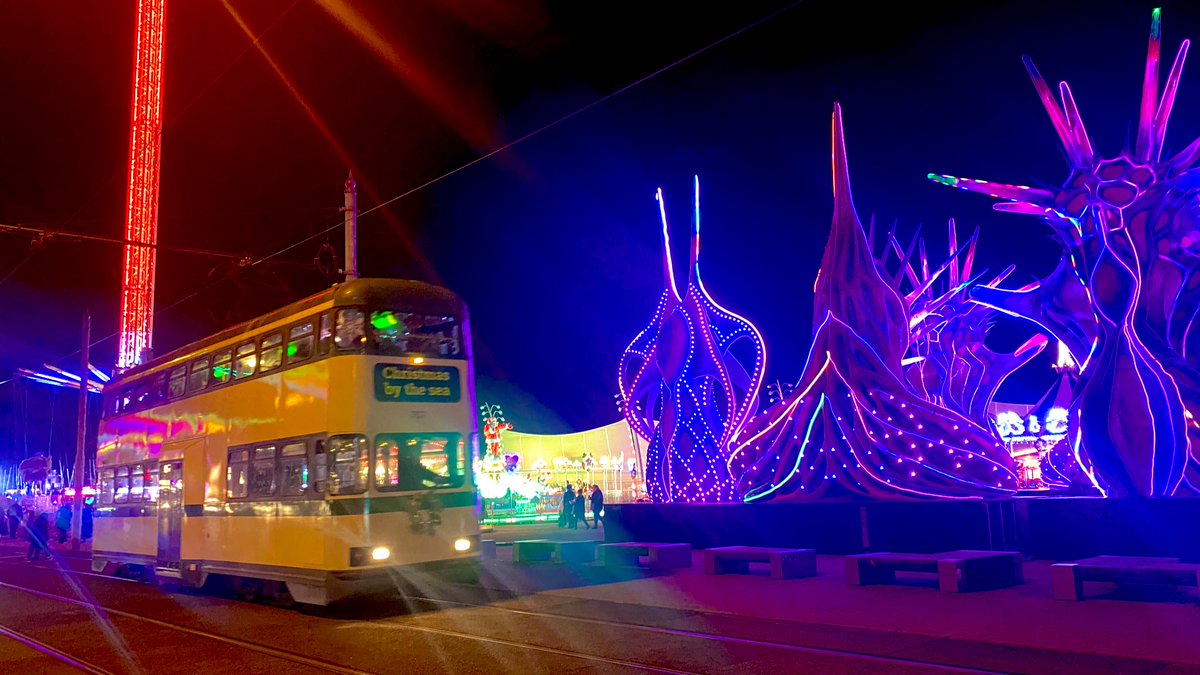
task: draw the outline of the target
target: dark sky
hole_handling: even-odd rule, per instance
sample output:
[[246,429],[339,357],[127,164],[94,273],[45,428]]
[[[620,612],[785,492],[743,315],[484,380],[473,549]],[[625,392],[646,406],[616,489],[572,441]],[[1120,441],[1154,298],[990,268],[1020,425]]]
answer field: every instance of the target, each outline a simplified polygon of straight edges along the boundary
[[[980,264],[996,270],[1017,262],[1017,285],[1049,271],[1059,252],[1035,219],[992,213],[989,200],[928,183],[928,171],[1025,184],[1062,182],[1067,171],[1051,128],[1019,60],[1029,53],[1049,81],[1068,80],[1102,154],[1118,153],[1136,116],[1151,8],[1163,5],[1164,59],[1169,63],[1182,38],[1200,34],[1200,10],[1194,3],[1117,1],[865,3],[806,1],[511,148],[361,218],[362,273],[436,280],[461,293],[472,309],[482,399],[501,403],[520,430],[575,431],[615,420],[616,367],[621,351],[649,319],[662,286],[655,188],[664,187],[683,255],[693,173],[702,179],[705,283],[720,303],[756,322],[768,342],[768,379],[792,380],[800,373],[811,336],[811,290],[831,217],[828,116],[835,100],[843,105],[851,174],[858,211],[909,234],[923,222],[932,251],[944,248],[946,220],[955,216],[964,232],[982,226]],[[160,242],[241,254],[257,260],[336,223],[346,171],[356,168],[362,210],[397,197],[705,47],[788,4],[750,0],[697,9],[697,3],[444,0],[228,0],[270,59],[263,58],[221,0],[168,0]],[[131,0],[39,0],[0,7],[0,223],[44,224],[67,231],[121,236],[124,208],[135,3]],[[32,249],[29,236],[0,236],[0,376],[61,359],[78,347],[79,313],[90,307],[97,339],[116,332],[121,251],[114,245],[54,240]],[[324,287],[329,281],[312,264],[322,243],[340,246],[340,229],[247,270],[213,257],[163,252],[159,259],[155,345],[161,352]],[[50,439],[45,388],[0,384],[0,458],[73,443],[69,430]],[[1167,144],[1176,150],[1200,134],[1200,80],[1195,64],[1185,71]],[[1047,360],[1040,359],[1001,393],[1009,401],[1035,400],[1049,383]],[[996,329],[996,346],[1018,344],[1029,330],[1012,321]],[[73,425],[73,395],[59,394],[54,428]],[[112,364],[117,344],[111,338],[97,345],[95,363]]]

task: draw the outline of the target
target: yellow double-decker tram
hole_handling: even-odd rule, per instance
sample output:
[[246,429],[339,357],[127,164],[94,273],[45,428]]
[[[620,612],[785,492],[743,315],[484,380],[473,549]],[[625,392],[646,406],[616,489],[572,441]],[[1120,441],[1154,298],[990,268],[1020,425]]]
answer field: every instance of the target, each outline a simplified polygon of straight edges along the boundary
[[202,585],[213,575],[232,580],[241,591],[323,605],[345,596],[396,588],[409,571],[468,567],[479,558],[479,508],[471,472],[478,436],[468,315],[462,300],[447,289],[416,281],[358,278],[130,369],[106,386],[98,449],[100,496],[94,528],[93,569]]

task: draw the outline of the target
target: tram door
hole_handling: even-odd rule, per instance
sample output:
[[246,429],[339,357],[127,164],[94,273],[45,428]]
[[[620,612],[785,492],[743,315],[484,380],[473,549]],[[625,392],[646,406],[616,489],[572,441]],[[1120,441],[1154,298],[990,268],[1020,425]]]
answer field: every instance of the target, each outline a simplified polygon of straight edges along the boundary
[[157,567],[179,569],[181,555],[180,551],[183,490],[182,461],[165,462],[160,465],[158,500],[158,534]]

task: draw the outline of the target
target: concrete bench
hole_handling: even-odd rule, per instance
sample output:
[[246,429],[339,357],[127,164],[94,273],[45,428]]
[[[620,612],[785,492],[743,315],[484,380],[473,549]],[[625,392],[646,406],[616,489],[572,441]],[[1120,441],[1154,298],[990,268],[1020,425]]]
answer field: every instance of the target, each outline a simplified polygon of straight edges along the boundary
[[738,546],[707,548],[703,553],[706,574],[715,575],[729,573],[748,573],[750,563],[765,563],[769,565],[772,578],[781,579],[816,576],[815,549],[793,549]]
[[654,569],[686,568],[691,566],[691,544],[681,543],[621,542],[600,545],[601,558],[605,566],[638,566],[641,557],[647,557],[647,566]]
[[1023,582],[1022,555],[1017,552],[959,550],[934,554],[878,553],[848,556],[846,560],[847,583],[855,585],[894,583],[896,572],[917,572],[937,574],[940,591],[955,592],[1015,585]]
[[1200,565],[1180,563],[1178,558],[1117,556],[1100,556],[1071,562],[1054,564],[1050,567],[1053,598],[1063,600],[1083,600],[1083,582],[1088,581],[1121,584],[1194,586],[1200,587]]
[[513,563],[538,562],[578,563],[594,561],[596,556],[596,541],[553,541],[544,539],[517,541],[513,543]]

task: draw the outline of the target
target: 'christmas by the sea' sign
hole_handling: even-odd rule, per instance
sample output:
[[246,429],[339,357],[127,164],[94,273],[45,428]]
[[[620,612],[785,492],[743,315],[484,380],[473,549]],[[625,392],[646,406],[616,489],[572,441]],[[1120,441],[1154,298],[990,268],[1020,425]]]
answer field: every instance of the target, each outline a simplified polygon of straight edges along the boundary
[[417,402],[450,403],[459,402],[461,393],[458,371],[455,367],[437,366],[416,366],[405,364],[376,364],[374,382],[376,400],[386,402]]

